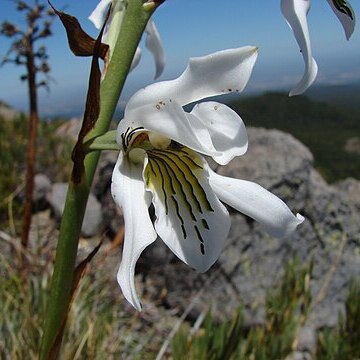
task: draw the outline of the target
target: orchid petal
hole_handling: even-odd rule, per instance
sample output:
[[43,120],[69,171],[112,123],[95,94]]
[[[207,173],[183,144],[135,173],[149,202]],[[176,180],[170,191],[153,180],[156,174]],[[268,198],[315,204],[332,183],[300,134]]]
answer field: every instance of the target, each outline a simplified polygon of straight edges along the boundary
[[148,130],[166,137],[197,151],[211,156],[219,154],[213,146],[209,132],[200,121],[198,118],[185,112],[181,106],[173,101],[160,102],[156,104],[149,104],[130,110],[126,109],[124,119],[120,121],[117,132],[118,136],[117,141],[121,147],[122,142],[121,135],[125,133],[129,129],[141,128],[141,131]]
[[256,183],[222,176],[217,174],[209,169],[209,182],[215,193],[219,199],[239,211],[254,219],[263,225],[269,234],[278,237],[284,237],[289,236],[304,219],[300,214],[294,215],[283,201]]
[[110,17],[107,24],[103,37],[102,41],[110,46],[110,58],[111,59],[118,37],[123,19],[125,15],[126,4],[126,0],[115,0],[117,1],[112,1],[112,5]]
[[355,21],[355,13],[352,8],[349,2],[345,0],[327,0],[329,4],[341,23],[343,27],[347,40],[349,40],[354,31],[356,19]]
[[97,29],[101,29],[105,19],[106,11],[108,6],[111,2],[111,0],[101,0],[93,11],[88,18],[94,25]]
[[140,47],[137,47],[137,48],[134,55],[131,65],[130,70],[130,72],[135,68],[137,67],[141,59],[141,57],[142,51]]
[[206,271],[218,258],[222,249],[230,227],[230,218],[226,209],[217,198],[209,185],[207,174],[204,168],[203,160],[195,153],[189,149],[183,148],[170,149],[166,150],[154,150],[148,152],[148,159],[144,173],[144,180],[148,190],[152,191],[156,217],[155,227],[158,234],[176,256],[192,267],[202,272]]
[[299,83],[290,91],[290,96],[302,94],[314,81],[316,77],[318,68],[316,62],[312,56],[310,37],[306,18],[311,4],[311,0],[281,0],[281,8],[282,12],[294,34],[303,56],[305,64],[305,71],[303,76]]
[[161,45],[161,41],[159,33],[156,27],[154,22],[150,18],[145,29],[146,35],[146,44],[147,49],[151,52],[154,58],[156,70],[155,79],[159,77],[162,73],[164,69],[165,63],[165,58],[164,51]]
[[257,57],[257,48],[250,46],[239,48],[220,51],[203,57],[191,58],[185,71],[176,79],[152,84],[140,90],[132,96],[127,105],[127,109],[131,110],[146,104],[157,104],[158,102],[170,100],[175,101],[182,106],[187,104],[207,97],[224,94],[232,92],[241,92],[244,88],[248,81]]
[[196,105],[192,111],[191,114],[200,119],[200,120],[209,131],[215,149],[222,154],[213,156],[214,160],[220,164],[225,165],[236,156],[242,155],[247,151],[248,141],[246,129],[241,117],[237,113],[227,106],[216,102],[205,102]]
[[143,165],[131,163],[127,157],[126,158],[121,151],[113,172],[111,189],[114,200],[122,209],[125,223],[125,234],[122,259],[118,272],[117,277],[118,282],[125,297],[137,310],[141,310],[140,302],[136,292],[134,280],[135,266],[138,259],[143,250],[150,244],[156,240],[157,236],[152,223],[148,212],[148,208],[151,202],[150,192],[146,194],[142,177]]

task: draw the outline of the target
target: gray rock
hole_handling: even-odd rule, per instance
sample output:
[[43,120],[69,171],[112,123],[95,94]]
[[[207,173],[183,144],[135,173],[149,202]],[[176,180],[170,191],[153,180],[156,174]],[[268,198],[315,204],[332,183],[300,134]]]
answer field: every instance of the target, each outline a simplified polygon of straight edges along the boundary
[[315,353],[316,349],[316,333],[314,328],[309,326],[305,326],[300,330],[299,341],[297,348],[300,351],[310,353]]
[[110,190],[110,186],[101,198],[101,203],[103,218],[103,225],[107,232],[110,237],[114,237],[119,231],[124,223],[122,215],[122,211],[116,204],[113,199]]
[[77,140],[82,124],[82,119],[80,118],[74,117],[60,125],[56,130],[55,135],[61,138],[65,138],[73,140],[74,142]]
[[66,196],[68,185],[64,183],[54,183],[52,189],[50,190],[52,191],[47,194],[47,200],[48,200],[54,215],[58,220],[60,220],[64,209],[64,207]]
[[47,194],[51,191],[52,185],[50,180],[46,175],[42,174],[36,174],[34,178],[33,204],[34,207],[36,211],[40,211],[45,209],[48,207]]
[[360,210],[360,181],[352,178],[348,178],[335,184],[334,186],[335,190],[339,193],[340,197],[346,202]]
[[9,121],[14,119],[15,118],[19,117],[22,113],[19,111],[15,109],[0,101],[0,117],[1,117],[5,120]]
[[111,194],[111,183],[112,173],[118,156],[118,152],[112,151],[104,151],[101,156],[100,159],[95,176],[94,181],[93,193],[99,200],[101,202],[103,218],[103,225],[110,237],[115,236],[121,228],[123,224],[122,211],[115,203]]
[[347,139],[347,140],[344,146],[344,150],[350,153],[360,155],[360,137],[354,137]]
[[[96,235],[102,228],[102,222],[103,218],[102,216],[101,205],[94,195],[90,193],[86,209],[81,231],[83,236],[90,237]],[[51,192],[48,193],[47,198],[53,213],[56,219],[60,221],[63,213],[65,202],[68,185],[65,183],[55,183],[52,187]]]
[[312,358],[311,354],[307,352],[295,351],[286,357],[285,360],[312,360]]
[[94,183],[93,192],[97,198],[101,198],[107,191],[110,188],[111,184],[112,173],[118,157],[118,152],[114,151],[103,151],[100,158],[95,175],[94,179]]
[[308,185],[307,180],[311,169],[313,165],[313,157],[309,150],[299,141],[291,135],[282,132],[278,130],[268,130],[261,128],[248,128],[249,148],[245,155],[234,159],[227,166],[218,166],[217,172],[222,175],[238,178],[255,182],[272,191],[286,201],[291,208],[296,209],[303,208],[308,191]]

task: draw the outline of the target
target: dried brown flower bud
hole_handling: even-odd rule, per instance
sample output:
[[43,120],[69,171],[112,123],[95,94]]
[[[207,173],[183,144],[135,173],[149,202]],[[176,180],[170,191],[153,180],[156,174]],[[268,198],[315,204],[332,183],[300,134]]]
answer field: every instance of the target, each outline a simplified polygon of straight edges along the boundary
[[46,73],[50,72],[50,65],[49,67],[48,63],[44,62],[42,63],[40,68],[42,72],[46,74]]
[[20,32],[19,28],[15,25],[7,21],[6,21],[1,24],[1,28],[0,33],[8,37],[11,37],[19,33]]
[[29,7],[26,3],[22,1],[18,1],[17,3],[17,7],[16,7],[18,11],[20,11],[28,9]]

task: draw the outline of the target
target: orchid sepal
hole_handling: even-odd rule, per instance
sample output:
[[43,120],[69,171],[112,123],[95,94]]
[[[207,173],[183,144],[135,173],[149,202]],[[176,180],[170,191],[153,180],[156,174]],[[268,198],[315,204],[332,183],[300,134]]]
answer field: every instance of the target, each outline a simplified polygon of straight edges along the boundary
[[[288,24],[293,32],[303,57],[305,65],[304,75],[297,85],[289,93],[290,96],[302,94],[312,85],[316,78],[318,70],[318,67],[316,62],[312,55],[311,43],[307,20],[307,16],[310,10],[311,4],[311,0],[281,0],[281,10]],[[326,0],[341,23],[345,33],[346,38],[349,40],[355,28],[355,14],[348,0]]]

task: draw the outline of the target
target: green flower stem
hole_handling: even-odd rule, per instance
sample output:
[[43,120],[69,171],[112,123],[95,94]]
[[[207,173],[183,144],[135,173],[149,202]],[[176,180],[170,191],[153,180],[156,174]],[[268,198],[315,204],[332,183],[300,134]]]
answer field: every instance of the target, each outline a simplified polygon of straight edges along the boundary
[[109,131],[104,134],[92,139],[90,139],[85,143],[84,144],[87,150],[86,151],[88,152],[102,150],[113,150],[117,151],[121,150],[116,140],[116,135],[117,131],[116,130],[112,130],[110,131]]
[[[100,151],[95,151],[88,154],[85,159],[85,178],[83,182],[76,184],[70,181],[59,235],[53,276],[51,284],[50,296],[45,317],[45,324],[40,353],[40,359],[54,358],[57,354],[52,353],[57,335],[61,333],[61,327],[66,318],[70,306],[72,285],[79,238],[89,192],[100,155]],[[99,117],[95,127],[87,136],[85,140],[89,140],[105,133],[108,129],[130,67],[136,49],[146,25],[156,6],[144,7],[142,0],[129,0],[116,44],[105,76],[101,84],[100,95],[101,96]]]

